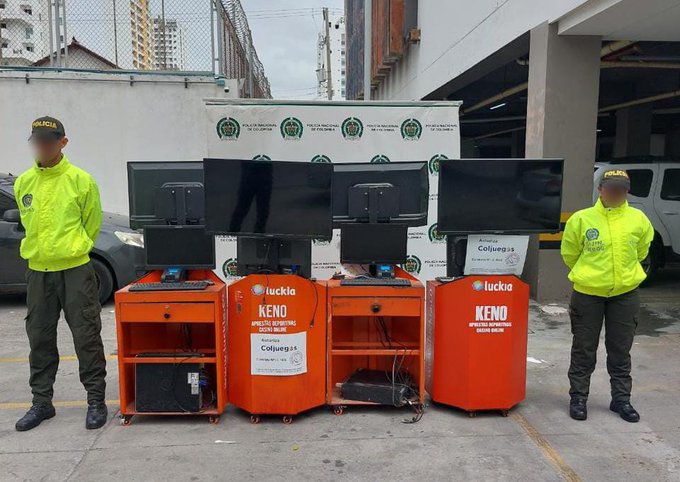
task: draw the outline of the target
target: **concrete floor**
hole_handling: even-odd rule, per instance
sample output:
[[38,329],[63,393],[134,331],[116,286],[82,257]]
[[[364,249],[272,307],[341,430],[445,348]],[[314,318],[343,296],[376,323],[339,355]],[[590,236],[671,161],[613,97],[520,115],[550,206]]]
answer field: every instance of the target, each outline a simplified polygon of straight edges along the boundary
[[[298,417],[292,425],[283,425],[278,417],[265,420],[253,427],[244,414],[230,406],[218,425],[210,425],[205,418],[135,418],[129,427],[120,426],[117,416],[117,369],[114,357],[109,362],[110,423],[100,431],[84,430],[85,395],[79,381],[69,332],[64,322],[60,326],[61,363],[55,391],[56,417],[30,432],[16,433],[13,424],[29,406],[27,342],[23,328],[24,300],[20,297],[0,298],[0,469],[0,480],[93,481],[314,480],[511,480],[515,481],[602,480],[680,481],[680,270],[664,272],[658,281],[643,289],[643,308],[633,354],[634,378],[634,403],[643,416],[639,424],[628,424],[609,411],[608,377],[602,362],[593,377],[588,422],[574,422],[567,416],[567,369],[570,341],[568,318],[564,306],[531,306],[527,398],[506,419],[492,412],[472,418],[457,410],[440,406],[429,406],[421,422],[411,425],[400,422],[410,414],[407,410],[352,408],[340,418],[323,407]],[[103,308],[105,348],[110,355],[116,350],[113,305]]]

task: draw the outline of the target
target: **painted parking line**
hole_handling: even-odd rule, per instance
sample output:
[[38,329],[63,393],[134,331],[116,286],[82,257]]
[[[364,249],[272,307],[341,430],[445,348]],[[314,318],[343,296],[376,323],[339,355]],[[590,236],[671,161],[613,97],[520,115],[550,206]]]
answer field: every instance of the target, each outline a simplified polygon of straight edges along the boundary
[[[0,410],[16,410],[27,409],[32,406],[32,402],[7,402],[5,403],[0,403]],[[87,407],[87,400],[78,400],[74,401],[53,401],[53,405],[57,408]],[[120,404],[119,400],[107,400],[106,403],[109,406],[119,406]]]
[[[29,358],[27,357],[0,357],[0,363],[29,363]],[[77,355],[68,355],[66,356],[59,356],[60,361],[77,361]],[[117,360],[117,355],[106,355],[106,360]]]
[[564,460],[560,455],[527,419],[517,412],[513,412],[511,416],[521,427],[532,441],[541,451],[546,459],[553,465],[564,480],[571,482],[581,482],[581,479],[578,475]]

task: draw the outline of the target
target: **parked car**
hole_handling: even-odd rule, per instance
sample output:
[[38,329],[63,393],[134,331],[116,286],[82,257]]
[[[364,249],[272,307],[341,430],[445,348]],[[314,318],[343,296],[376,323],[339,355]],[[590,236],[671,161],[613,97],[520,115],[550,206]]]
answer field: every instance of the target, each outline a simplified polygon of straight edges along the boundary
[[[100,285],[100,301],[103,303],[109,299],[116,290],[128,284],[143,274],[143,235],[129,228],[129,219],[125,216],[104,212],[102,228],[95,245],[90,255]],[[13,187],[16,178],[9,174],[0,173],[0,292],[21,292],[26,290],[25,274],[28,264],[19,254],[20,243],[25,234],[20,222],[20,218],[14,196]]]
[[602,161],[595,164],[593,201],[598,197],[597,187],[601,177],[605,171],[614,167],[626,170],[631,180],[631,190],[628,198],[629,204],[642,210],[649,218],[655,230],[655,237],[650,248],[650,254],[642,264],[649,277],[653,276],[659,268],[680,262],[680,160],[665,157],[649,156],[635,156]]

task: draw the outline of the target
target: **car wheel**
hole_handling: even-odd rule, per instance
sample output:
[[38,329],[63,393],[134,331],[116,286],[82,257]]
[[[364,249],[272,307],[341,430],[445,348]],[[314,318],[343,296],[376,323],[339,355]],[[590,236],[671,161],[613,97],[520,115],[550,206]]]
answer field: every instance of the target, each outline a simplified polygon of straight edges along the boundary
[[106,303],[112,296],[114,288],[114,283],[113,276],[107,265],[100,260],[92,258],[92,262],[99,285],[99,299],[101,304]]

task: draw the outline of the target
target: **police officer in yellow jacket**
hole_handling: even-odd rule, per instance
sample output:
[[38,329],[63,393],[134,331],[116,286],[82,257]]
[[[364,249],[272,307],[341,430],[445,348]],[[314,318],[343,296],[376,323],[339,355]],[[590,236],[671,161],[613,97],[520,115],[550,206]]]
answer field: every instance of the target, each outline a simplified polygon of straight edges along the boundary
[[51,117],[42,117],[33,122],[30,141],[36,153],[35,165],[17,178],[14,187],[15,194],[25,232],[20,249],[21,256],[28,260],[26,329],[30,347],[30,384],[33,396],[32,408],[15,424],[16,431],[28,431],[56,414],[52,403],[53,387],[59,363],[57,344],[57,324],[62,309],[72,334],[79,363],[79,378],[87,390],[88,406],[85,428],[98,429],[106,423],[105,387],[106,365],[102,340],[98,283],[89,255],[101,228],[102,213],[97,185],[91,175],[71,164],[62,151],[68,142],[62,123]]
[[566,223],[560,252],[570,271],[569,278],[574,284],[570,305],[570,315],[573,338],[569,371],[570,389],[570,416],[577,420],[586,420],[590,380],[596,364],[596,356],[600,335],[604,321],[608,371],[611,385],[611,409],[628,422],[638,422],[640,417],[630,402],[632,384],[630,351],[635,333],[640,302],[637,288],[646,276],[640,263],[647,255],[654,236],[654,230],[649,220],[643,212],[628,205],[626,198],[630,188],[630,180],[625,170],[613,169],[605,172],[598,188],[600,196],[594,206],[574,213]]

